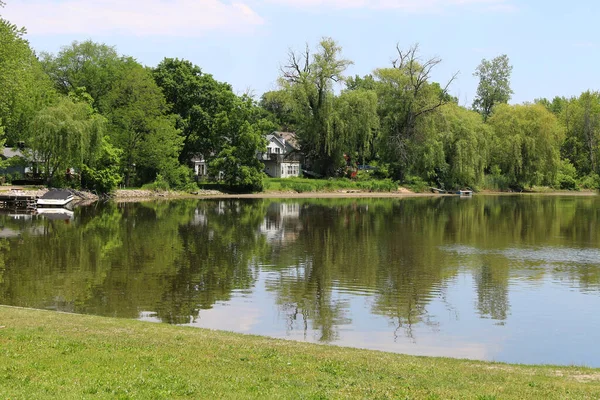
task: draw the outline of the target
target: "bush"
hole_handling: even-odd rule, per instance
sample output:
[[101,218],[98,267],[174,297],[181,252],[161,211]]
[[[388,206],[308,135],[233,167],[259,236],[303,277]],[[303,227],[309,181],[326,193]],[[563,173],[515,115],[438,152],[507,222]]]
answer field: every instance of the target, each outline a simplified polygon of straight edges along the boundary
[[117,167],[115,166],[97,170],[84,165],[82,171],[82,187],[86,189],[94,191],[100,194],[106,194],[110,193],[117,188],[122,179]]
[[577,190],[577,184],[576,179],[577,173],[576,169],[569,161],[565,160],[561,160],[558,171],[555,186],[561,189],[566,190]]
[[[176,163],[173,164],[163,168],[162,167],[161,173],[157,175],[157,177],[154,183],[159,180],[159,175],[168,185],[167,191],[170,188],[190,192],[198,191],[198,186],[194,180],[193,171],[190,167]],[[160,182],[161,186],[164,186],[164,182]]]
[[416,176],[407,176],[405,180],[405,184],[407,185],[409,189],[416,193],[425,192],[429,190],[430,185],[425,181],[421,178]]
[[600,177],[597,173],[592,173],[582,178],[579,181],[579,187],[582,189],[595,190],[599,190],[600,188]]
[[159,191],[168,191],[170,188],[169,184],[165,178],[160,174],[158,174],[154,182],[148,184],[142,185],[142,189],[146,190]]
[[310,192],[316,191],[316,187],[312,185],[307,183],[301,183],[295,182],[290,185],[291,189],[299,193]]

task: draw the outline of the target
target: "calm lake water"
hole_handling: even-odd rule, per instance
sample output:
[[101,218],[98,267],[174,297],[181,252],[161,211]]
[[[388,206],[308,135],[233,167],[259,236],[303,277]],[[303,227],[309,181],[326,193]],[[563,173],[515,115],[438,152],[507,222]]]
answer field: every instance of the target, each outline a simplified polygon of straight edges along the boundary
[[100,315],[235,331],[282,338],[415,354],[525,363],[573,364],[600,367],[600,197],[476,196],[471,199],[451,198],[276,200],[195,200],[125,204],[106,204],[77,208],[71,220],[47,216],[0,215],[0,304]]

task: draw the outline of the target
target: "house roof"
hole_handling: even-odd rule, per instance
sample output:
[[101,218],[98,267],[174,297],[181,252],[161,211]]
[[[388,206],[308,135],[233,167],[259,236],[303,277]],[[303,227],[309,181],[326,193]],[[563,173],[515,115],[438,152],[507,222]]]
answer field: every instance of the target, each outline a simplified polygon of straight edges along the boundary
[[2,151],[2,157],[6,159],[10,159],[16,157],[24,157],[23,153],[19,150],[8,147],[4,147]]
[[298,141],[295,133],[293,132],[274,132],[274,135],[284,139],[286,143],[290,145],[293,149],[298,150],[299,148]]
[[282,140],[281,137],[275,134],[268,134],[266,137],[267,141],[272,142],[270,141],[274,141],[276,142],[283,148],[285,148],[285,144]]

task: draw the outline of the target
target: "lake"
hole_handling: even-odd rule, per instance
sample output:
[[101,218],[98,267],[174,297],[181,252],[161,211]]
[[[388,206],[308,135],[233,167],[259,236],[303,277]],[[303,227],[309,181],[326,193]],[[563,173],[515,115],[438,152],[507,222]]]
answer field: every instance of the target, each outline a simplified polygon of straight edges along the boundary
[[431,356],[443,356],[531,364],[582,365],[600,367],[600,196],[495,196],[370,199],[234,200],[180,200],[140,203],[108,203],[76,208],[73,216],[0,214],[0,304],[141,320],[262,335],[281,338]]

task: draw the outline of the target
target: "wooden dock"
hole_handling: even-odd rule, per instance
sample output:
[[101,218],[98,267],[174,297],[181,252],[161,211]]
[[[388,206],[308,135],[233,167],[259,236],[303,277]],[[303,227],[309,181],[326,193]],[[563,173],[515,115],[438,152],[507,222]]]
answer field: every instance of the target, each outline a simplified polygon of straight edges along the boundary
[[4,209],[15,210],[25,210],[36,209],[38,196],[29,195],[23,194],[0,194],[0,208]]

